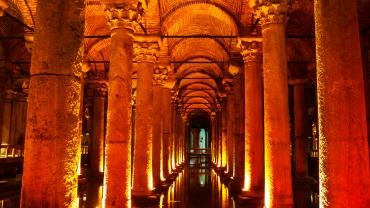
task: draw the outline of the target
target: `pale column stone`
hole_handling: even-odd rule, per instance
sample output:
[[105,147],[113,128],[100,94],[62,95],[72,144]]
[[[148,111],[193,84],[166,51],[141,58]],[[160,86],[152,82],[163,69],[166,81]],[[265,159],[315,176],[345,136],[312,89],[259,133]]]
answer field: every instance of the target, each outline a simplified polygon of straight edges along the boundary
[[155,69],[154,75],[153,88],[153,145],[152,150],[153,150],[152,154],[153,160],[152,159],[153,173],[153,179],[154,185],[159,184],[164,180],[163,175],[163,147],[164,149],[163,143],[163,139],[162,135],[163,129],[163,125],[162,121],[163,115],[163,109],[162,105],[163,101],[163,86],[167,77],[166,72],[159,69]]
[[291,8],[290,0],[279,0],[272,4],[270,0],[253,0],[248,3],[254,10],[255,15],[259,18],[262,26],[263,48],[264,102],[264,125],[265,147],[265,204],[266,208],[279,207],[293,207],[292,181],[291,172],[290,143],[289,119],[287,69],[287,56],[285,27],[288,20],[288,14]]
[[244,63],[245,102],[245,173],[243,195],[254,197],[264,197],[264,158],[263,153],[264,149],[263,144],[263,115],[262,111],[263,107],[262,94],[262,80],[261,65],[262,43],[262,39],[257,40],[241,40],[239,46],[242,50],[241,54],[243,55]]
[[234,152],[234,127],[233,129],[235,113],[234,107],[234,103],[233,84],[233,80],[231,79],[223,79],[223,84],[227,94],[227,110],[226,114],[227,114],[226,120],[227,130],[227,169],[228,175],[229,177],[233,177],[233,173],[234,155],[233,150]]
[[137,81],[136,100],[136,122],[134,156],[134,179],[132,191],[132,195],[137,196],[150,196],[154,187],[153,180],[152,158],[153,144],[153,87],[154,65],[157,60],[157,55],[159,48],[158,41],[158,37],[142,36],[135,39],[134,46],[135,56],[138,63]]
[[78,177],[78,168],[81,143],[78,127],[80,88],[80,82],[83,48],[85,8],[84,2],[71,0],[63,1],[37,1],[37,7],[36,22],[34,42],[32,51],[31,72],[29,91],[29,99],[25,147],[24,169],[22,181],[21,207],[77,207],[78,199],[77,195]]
[[133,40],[135,31],[141,18],[141,13],[137,13],[138,9],[137,7],[138,1],[132,1],[132,3],[112,4],[104,5],[108,25],[111,31],[109,82],[108,99],[107,133],[105,145],[104,191],[103,196],[103,206],[128,207],[131,199],[131,129],[132,111],[132,78]]
[[94,89],[94,107],[93,112],[94,118],[93,123],[93,127],[92,131],[93,131],[91,142],[89,145],[91,145],[91,152],[89,152],[90,161],[91,169],[91,176],[96,177],[103,176],[104,168],[104,128],[104,109],[105,99],[106,93],[108,89],[108,84],[104,81],[95,81],[90,83],[90,87]]
[[320,136],[319,140],[320,204],[321,208],[333,207],[338,208],[351,207],[362,208],[369,207],[370,201],[370,188],[369,165],[369,156],[366,121],[366,113],[364,87],[361,57],[360,41],[357,8],[357,1],[341,0],[339,4],[322,0],[314,0],[317,67],[317,92]]

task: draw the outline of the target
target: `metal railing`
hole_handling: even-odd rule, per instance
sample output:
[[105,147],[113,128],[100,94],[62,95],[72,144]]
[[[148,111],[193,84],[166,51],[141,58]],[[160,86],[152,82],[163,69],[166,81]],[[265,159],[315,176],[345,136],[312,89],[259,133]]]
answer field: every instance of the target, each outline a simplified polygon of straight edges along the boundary
[[187,151],[188,149],[187,153],[190,154],[211,154],[211,148],[188,148]]
[[[0,158],[11,158],[20,157],[24,157],[24,145],[0,145]],[[1,153],[3,153],[4,151],[4,154]],[[5,151],[4,150],[5,148]]]

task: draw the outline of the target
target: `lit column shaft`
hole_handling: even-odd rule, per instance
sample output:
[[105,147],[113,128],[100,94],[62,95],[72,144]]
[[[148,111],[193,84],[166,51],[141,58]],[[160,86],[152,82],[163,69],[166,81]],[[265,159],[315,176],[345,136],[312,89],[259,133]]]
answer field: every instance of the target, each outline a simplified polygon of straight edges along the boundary
[[235,113],[234,107],[234,103],[233,84],[232,79],[227,79],[225,83],[224,82],[224,87],[227,93],[227,104],[228,102],[227,109],[227,137],[227,151],[228,157],[227,155],[228,161],[227,160],[228,173],[229,177],[233,177],[233,170],[234,156],[233,152],[234,148],[234,129],[233,129]]
[[134,179],[132,191],[132,195],[139,196],[146,196],[151,195],[153,185],[152,170],[153,128],[153,87],[154,65],[157,60],[157,53],[159,48],[156,37],[144,37],[142,42],[134,42],[135,55],[137,56],[138,68],[137,77],[136,112],[136,128],[134,160]]
[[163,130],[163,122],[162,124],[163,112],[162,104],[163,102],[163,86],[168,75],[161,73],[159,69],[155,69],[154,79],[153,86],[153,149],[153,162],[152,160],[153,168],[153,180],[154,184],[158,184],[162,181],[163,173],[162,167],[163,163],[162,164],[163,156],[163,151],[164,147],[162,134]]
[[319,141],[320,208],[334,207],[338,208],[351,207],[362,208],[369,207],[370,202],[369,197],[369,162],[364,88],[360,46],[360,41],[356,1],[343,0],[339,3],[332,4],[322,0],[314,0],[316,44],[318,106],[320,135]]
[[29,100],[25,146],[24,171],[22,181],[21,207],[26,208],[43,207],[47,206],[54,207],[77,207],[77,195],[79,154],[81,154],[81,143],[78,126],[80,91],[80,82],[83,48],[85,8],[83,2],[72,0],[64,1],[38,1],[33,49],[32,50],[31,73],[29,91]]
[[307,146],[307,140],[305,132],[306,124],[306,113],[305,106],[304,87],[304,83],[299,83],[294,85],[294,120],[295,124],[294,125],[296,153],[296,177],[308,177],[308,171]]
[[245,117],[244,110],[245,112],[244,103],[245,103],[244,98],[244,66],[238,61],[234,62],[236,63],[231,63],[229,67],[229,72],[233,75],[234,91],[235,120],[234,131],[234,178],[240,185],[244,184],[244,176],[245,164],[244,166],[245,158],[245,144],[244,133],[245,129],[244,122],[245,122],[244,115]]
[[[111,5],[105,5],[106,18],[108,19],[108,25],[111,30],[111,43],[109,77],[108,104],[107,127],[107,134],[105,144],[105,160],[103,204],[106,207],[114,205],[118,207],[126,207],[131,198],[130,194],[131,188],[131,157],[132,103],[132,75],[133,43],[133,34],[137,27],[139,19],[131,19],[126,14],[126,8],[122,5],[109,4]],[[141,15],[133,16],[139,18]]]
[[274,4],[267,0],[261,0],[254,12],[260,20],[262,26],[264,75],[264,125],[265,147],[265,204],[266,208],[284,207],[293,207],[292,183],[291,170],[290,145],[289,115],[288,98],[287,61],[287,57],[285,26],[288,19],[288,15],[291,5],[282,0]]
[[163,174],[164,178],[167,178],[171,172],[171,163],[172,165],[171,158],[171,140],[170,136],[171,130],[171,115],[172,117],[171,110],[171,89],[169,88],[164,87],[163,92],[163,144]]
[[90,85],[94,90],[95,94],[94,95],[94,113],[93,111],[94,118],[93,123],[93,127],[92,131],[93,131],[91,143],[92,148],[90,153],[89,151],[90,158],[91,170],[91,176],[103,176],[104,166],[103,168],[104,160],[104,107],[106,92],[108,88],[107,84],[103,82],[100,83],[91,83]]
[[227,166],[227,128],[226,121],[227,113],[226,115],[227,107],[228,103],[227,102],[226,93],[224,93],[222,99],[222,107],[221,112],[222,110],[221,116],[222,136],[222,145],[221,149],[222,155],[221,162],[221,166],[226,168]]
[[264,149],[263,144],[263,118],[262,107],[263,103],[262,98],[262,85],[261,60],[262,38],[258,41],[248,41],[250,40],[241,41],[241,45],[244,62],[244,72],[245,94],[245,167],[244,190],[243,195],[250,196],[264,196],[264,158],[263,153]]

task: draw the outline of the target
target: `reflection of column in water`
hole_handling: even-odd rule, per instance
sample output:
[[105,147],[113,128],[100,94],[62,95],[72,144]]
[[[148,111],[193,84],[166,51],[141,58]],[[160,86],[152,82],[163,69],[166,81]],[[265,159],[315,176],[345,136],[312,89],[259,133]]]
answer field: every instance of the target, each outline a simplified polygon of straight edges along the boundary
[[227,187],[223,184],[221,185],[222,187],[221,186],[222,192],[222,208],[227,208],[228,206],[228,191]]
[[217,177],[213,169],[212,168],[211,181],[211,185],[212,197],[212,201],[211,203],[212,207],[218,207],[214,205],[216,205],[217,196],[216,198],[216,190],[217,184],[216,177]]
[[89,186],[88,189],[86,199],[87,197],[86,203],[86,207],[91,208],[89,207],[96,208],[101,208],[102,206],[102,194],[103,190],[102,189],[103,187],[101,183],[89,183],[88,186]]
[[297,208],[309,208],[310,202],[310,186],[306,185],[296,185],[295,187],[296,199],[295,203]]

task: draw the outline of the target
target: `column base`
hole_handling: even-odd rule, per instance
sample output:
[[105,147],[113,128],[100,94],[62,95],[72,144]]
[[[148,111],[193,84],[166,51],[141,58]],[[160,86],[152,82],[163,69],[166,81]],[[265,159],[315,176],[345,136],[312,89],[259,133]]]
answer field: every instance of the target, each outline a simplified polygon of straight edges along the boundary
[[143,205],[158,204],[160,201],[160,195],[148,195],[138,196],[132,195],[131,197],[133,206],[134,205]]
[[242,190],[242,196],[253,197],[264,197],[265,194],[264,191],[248,191]]
[[238,195],[238,202],[241,204],[250,204],[255,205],[252,207],[264,208],[265,202],[264,197],[252,197],[240,195]]
[[307,176],[308,177],[294,177],[293,179],[293,183],[306,184],[311,184],[315,183],[315,179],[311,177]]

